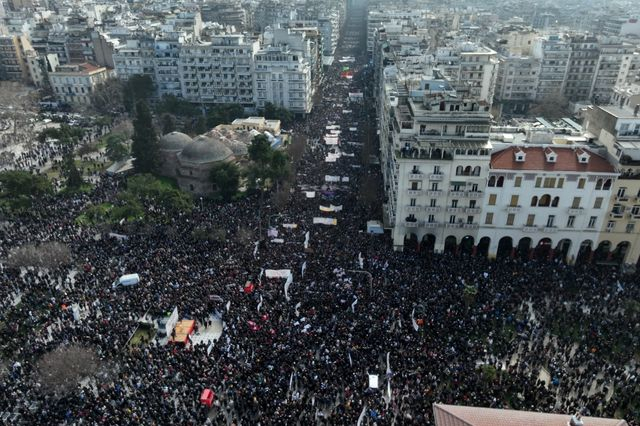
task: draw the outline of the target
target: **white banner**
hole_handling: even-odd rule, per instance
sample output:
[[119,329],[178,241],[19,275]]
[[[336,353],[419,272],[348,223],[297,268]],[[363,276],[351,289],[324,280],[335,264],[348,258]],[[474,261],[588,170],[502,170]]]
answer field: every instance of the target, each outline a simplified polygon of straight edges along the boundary
[[259,241],[257,241],[253,244],[255,245],[253,253],[253,257],[256,258],[258,251]]
[[273,243],[282,244],[286,241],[284,239],[280,238],[274,238],[276,239],[271,239],[270,242]]
[[297,224],[293,223],[286,223],[281,225],[283,226],[281,227],[288,229],[295,229],[299,226]]
[[288,290],[293,281],[293,277],[292,274],[288,274],[290,275],[288,276],[284,286],[285,297],[288,302],[290,299],[289,295],[288,294]]
[[341,178],[341,182],[348,182],[350,181],[349,177],[344,176]]
[[323,212],[338,212],[342,211],[343,207],[342,205],[339,206],[331,205],[329,207],[323,206],[319,206],[319,210]]
[[261,294],[260,297],[260,301],[258,305],[257,306],[257,312],[259,313],[263,303],[263,298]]
[[364,259],[362,256],[361,252],[359,252],[358,256],[358,260],[359,268],[362,269],[363,269],[363,265]]
[[324,128],[326,128],[326,130],[331,130],[340,129],[340,125],[328,125]]
[[340,182],[340,176],[325,175],[325,182]]
[[337,225],[337,219],[333,218],[314,217],[313,220],[313,224],[317,224],[330,225],[334,226]]
[[350,126],[349,131],[354,132],[355,132],[359,129],[356,127],[351,127]]
[[304,246],[305,249],[308,249],[309,245],[310,237],[310,233],[308,230],[305,235]]
[[291,270],[287,269],[278,270],[268,269],[267,269],[263,271],[267,278],[287,278],[292,275],[291,274]]
[[369,379],[369,388],[377,389],[379,386],[379,380],[378,375],[374,375],[370,374],[368,375]]
[[339,144],[339,142],[338,137],[325,137],[324,140],[326,145],[331,146],[335,146]]
[[305,194],[306,198],[315,198],[315,191],[305,191]]
[[301,277],[304,277],[304,274],[307,267],[307,263],[306,261],[302,264],[301,271]]

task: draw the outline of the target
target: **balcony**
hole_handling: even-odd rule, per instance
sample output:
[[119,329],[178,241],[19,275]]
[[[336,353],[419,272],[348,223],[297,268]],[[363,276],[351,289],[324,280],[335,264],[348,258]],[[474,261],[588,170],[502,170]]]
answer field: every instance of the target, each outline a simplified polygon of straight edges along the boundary
[[404,223],[404,227],[409,228],[416,228],[420,226],[420,222],[416,221],[409,221],[405,220]]
[[465,213],[472,214],[478,214],[481,212],[481,208],[477,207],[468,207],[464,209]]
[[428,213],[436,213],[440,212],[442,208],[439,206],[429,206],[424,208],[424,210]]
[[409,179],[412,180],[420,180],[424,178],[424,175],[421,173],[411,172],[409,175]]
[[451,213],[460,213],[464,212],[464,208],[460,207],[447,207],[446,210],[446,212]]
[[610,218],[617,218],[615,219],[623,218],[624,214],[624,212],[616,211],[612,212],[609,214]]
[[517,213],[521,210],[521,206],[508,206],[507,208],[507,212],[510,213]]
[[439,197],[443,195],[443,191],[441,190],[429,190],[426,192],[427,196],[434,197]]
[[542,231],[546,233],[554,233],[558,231],[558,228],[555,226],[546,226],[542,228]]
[[419,212],[424,208],[421,206],[406,206],[405,210],[410,213],[415,213]]
[[450,192],[449,190],[449,195],[453,197],[463,197],[465,196],[465,192],[464,191],[460,191],[452,190]]
[[463,225],[460,223],[445,223],[445,228],[459,228]]
[[573,208],[573,207],[568,209],[568,214],[571,215],[581,215],[584,213],[584,209],[582,208]]
[[422,190],[417,190],[410,189],[406,191],[409,196],[418,196],[422,195]]
[[443,174],[430,174],[429,176],[429,180],[434,181],[442,181],[444,176]]
[[483,193],[480,191],[469,191],[466,193],[469,198],[481,198],[483,197]]
[[439,223],[437,222],[425,222],[424,224],[423,222],[423,227],[426,228],[435,228],[439,226]]
[[477,229],[479,228],[479,224],[475,223],[465,223],[463,226],[464,229]]
[[538,227],[536,226],[531,225],[527,225],[523,227],[522,231],[525,232],[529,233],[536,232],[538,231]]

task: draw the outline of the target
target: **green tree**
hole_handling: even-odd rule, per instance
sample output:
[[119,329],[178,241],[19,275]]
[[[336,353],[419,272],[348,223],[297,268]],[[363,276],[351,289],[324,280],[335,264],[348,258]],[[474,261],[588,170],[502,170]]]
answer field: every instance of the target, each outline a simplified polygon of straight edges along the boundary
[[199,109],[196,105],[172,95],[164,95],[161,100],[157,105],[156,112],[161,113],[167,113],[183,117],[192,117],[200,113]]
[[194,133],[195,133],[199,135],[207,132],[208,130],[205,117],[201,116],[200,116],[195,120],[194,129]]
[[71,189],[77,189],[82,186],[84,182],[80,173],[76,165],[72,154],[66,154],[63,161],[62,173],[66,180],[66,188]]
[[267,137],[263,135],[256,135],[252,140],[251,144],[248,149],[248,152],[250,160],[260,165],[265,166],[270,162],[273,152],[271,145]]
[[271,157],[269,163],[269,176],[271,179],[279,184],[282,180],[288,178],[290,171],[290,161],[288,155],[282,151],[276,150],[272,152]]
[[239,104],[224,104],[222,105],[217,105],[209,109],[207,116],[207,125],[212,128],[220,124],[230,124],[234,120],[238,118],[244,117],[244,107]]
[[279,107],[271,103],[267,102],[264,107],[263,114],[266,119],[271,119],[280,120],[283,127],[289,127],[293,124],[294,118],[294,114],[290,112],[290,111],[283,107]]
[[176,130],[176,121],[173,115],[169,113],[164,113],[162,116],[162,135],[167,134],[172,132]]
[[129,151],[128,147],[125,143],[125,137],[120,134],[111,134],[106,137],[106,154],[109,159],[114,162],[120,161],[124,159],[129,155]]
[[46,176],[33,174],[27,171],[19,170],[14,171],[4,171],[0,172],[0,208],[9,213],[19,213],[29,208],[34,197],[50,194],[54,192],[52,184]]
[[238,191],[240,180],[240,172],[238,166],[234,163],[228,162],[226,163],[218,164],[213,167],[210,173],[210,179],[212,183],[216,185],[218,192],[225,201],[229,201]]
[[122,80],[115,78],[111,78],[97,86],[90,96],[91,104],[95,110],[102,114],[110,114],[122,111],[124,107],[124,101],[125,85]]
[[138,102],[143,101],[147,102],[154,92],[154,86],[153,81],[149,75],[132,75],[123,87],[123,103],[126,111],[130,113],[134,111],[134,107],[137,109]]
[[148,107],[144,101],[139,101],[136,106],[136,117],[134,121],[134,130],[132,148],[132,154],[134,158],[134,166],[137,172],[142,173],[151,173],[156,170],[158,162],[158,152],[159,150],[157,138],[153,126],[151,113]]

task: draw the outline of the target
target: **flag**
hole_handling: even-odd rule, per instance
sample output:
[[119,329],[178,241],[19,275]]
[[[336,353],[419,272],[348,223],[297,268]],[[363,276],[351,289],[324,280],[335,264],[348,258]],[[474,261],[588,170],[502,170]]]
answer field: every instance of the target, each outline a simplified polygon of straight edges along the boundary
[[364,405],[361,413],[358,419],[357,426],[361,426],[362,422],[364,419],[366,413],[367,405]]
[[362,269],[363,269],[363,265],[364,257],[363,259],[362,255],[360,251],[358,255],[358,260],[359,268]]
[[264,268],[261,268],[261,269],[258,279],[258,283],[261,283],[261,279],[264,273]]
[[411,317],[414,330],[417,331],[419,330],[419,326],[415,320],[415,307],[412,311]]
[[353,313],[355,313],[355,307],[358,302],[358,298],[356,297],[355,301],[351,304],[351,308]]
[[308,249],[309,246],[310,234],[308,230],[305,235],[304,248],[307,249]]
[[263,298],[261,294],[260,297],[260,301],[257,307],[257,312],[260,312],[261,307],[263,303]]
[[301,269],[301,277],[304,277],[304,274],[307,267],[307,262],[305,262],[307,261],[303,262]]
[[352,366],[353,365],[352,360],[351,354],[349,351],[348,355],[350,366]]
[[256,258],[258,251],[259,241],[257,241],[253,244],[255,245],[253,253],[253,257]]
[[284,286],[285,297],[288,302],[290,299],[288,292],[289,287],[293,281],[293,276],[291,273],[287,278],[287,279]]
[[228,313],[231,305],[231,301],[228,301],[226,305],[226,310]]
[[299,309],[301,306],[301,302],[298,302],[295,306],[294,310],[296,315],[297,318],[300,314],[299,313]]
[[268,237],[276,238],[278,237],[278,233],[277,229],[273,228],[269,228],[267,233],[268,235]]

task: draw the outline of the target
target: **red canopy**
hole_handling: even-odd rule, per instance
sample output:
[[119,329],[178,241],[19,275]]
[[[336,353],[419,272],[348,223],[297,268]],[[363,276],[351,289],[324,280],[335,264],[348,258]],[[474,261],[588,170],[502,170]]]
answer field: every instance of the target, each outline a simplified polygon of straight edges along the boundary
[[202,391],[200,398],[200,403],[209,407],[211,407],[215,398],[215,394],[212,390],[207,388]]

